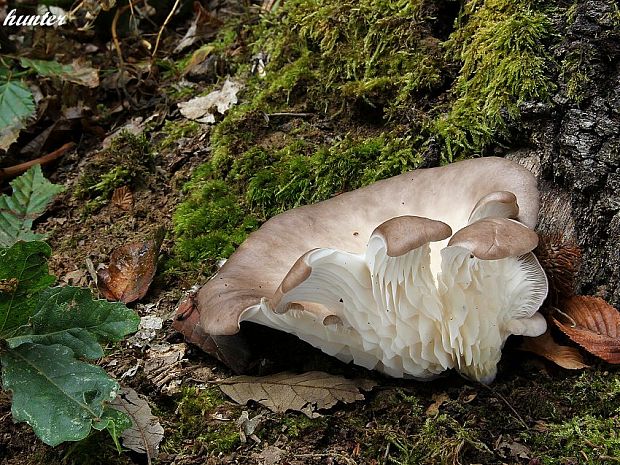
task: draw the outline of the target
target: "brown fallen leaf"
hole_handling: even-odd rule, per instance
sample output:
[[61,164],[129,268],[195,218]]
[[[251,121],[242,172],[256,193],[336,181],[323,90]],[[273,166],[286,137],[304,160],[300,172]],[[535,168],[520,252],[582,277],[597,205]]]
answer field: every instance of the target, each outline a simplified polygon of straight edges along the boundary
[[109,404],[114,408],[127,414],[132,419],[132,426],[124,431],[121,435],[123,446],[136,452],[146,454],[149,464],[152,458],[157,458],[159,447],[164,435],[164,430],[157,417],[152,414],[150,406],[144,397],[136,393],[136,391],[130,388],[122,388],[117,397]]
[[131,243],[121,246],[112,253],[110,259],[110,264],[97,272],[97,284],[100,291],[106,299],[113,301],[119,301],[127,303],[140,299],[146,294],[155,274],[161,241],[157,238],[149,241]]
[[433,402],[426,410],[426,415],[433,417],[437,416],[439,412],[439,408],[447,401],[451,399],[445,391],[441,393],[436,393],[432,395]]
[[525,337],[519,349],[530,352],[543,357],[557,364],[562,368],[576,370],[583,369],[588,367],[578,349],[574,347],[563,346],[556,343],[548,330],[543,335],[536,337]]
[[574,296],[564,301],[562,308],[567,317],[562,317],[563,321],[553,318],[554,322],[563,333],[586,350],[611,364],[620,364],[620,312],[600,298],[592,296]]
[[124,211],[130,211],[133,205],[133,196],[128,186],[123,186],[116,189],[113,193],[111,200],[112,204]]
[[285,372],[263,377],[240,376],[229,378],[220,383],[221,390],[236,402],[240,404],[244,404],[251,400],[258,402],[276,413],[283,413],[288,410],[300,411],[310,418],[315,418],[320,416],[317,410],[330,408],[338,402],[350,403],[364,399],[364,395],[359,390],[370,391],[377,383],[366,379],[347,379],[342,377],[321,372],[309,372],[297,375],[292,373]]

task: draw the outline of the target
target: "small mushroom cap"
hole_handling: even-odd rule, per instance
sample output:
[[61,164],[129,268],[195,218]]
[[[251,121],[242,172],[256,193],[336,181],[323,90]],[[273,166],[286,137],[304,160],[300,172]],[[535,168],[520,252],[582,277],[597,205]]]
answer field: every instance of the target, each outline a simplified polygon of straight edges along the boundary
[[533,250],[538,245],[538,236],[535,232],[519,222],[504,218],[484,218],[460,230],[450,239],[448,246],[458,246],[467,249],[476,257],[483,260],[494,260],[523,255]]
[[427,243],[444,240],[452,235],[452,231],[449,225],[442,222],[422,217],[414,216],[400,216],[389,220],[378,226],[373,232],[371,237],[381,237],[386,245],[387,255],[391,257],[396,257],[401,256]]
[[[271,299],[271,303],[272,307],[276,312],[283,295],[287,293],[302,283],[311,276],[312,268],[307,262],[307,258],[315,249],[310,251],[309,251],[297,259],[297,260],[290,269],[280,284]],[[282,311],[288,311],[288,307]]]
[[469,223],[473,223],[481,219],[488,217],[493,217],[517,219],[519,212],[519,208],[515,194],[507,191],[496,191],[498,192],[493,192],[481,198],[474,207],[469,218]]

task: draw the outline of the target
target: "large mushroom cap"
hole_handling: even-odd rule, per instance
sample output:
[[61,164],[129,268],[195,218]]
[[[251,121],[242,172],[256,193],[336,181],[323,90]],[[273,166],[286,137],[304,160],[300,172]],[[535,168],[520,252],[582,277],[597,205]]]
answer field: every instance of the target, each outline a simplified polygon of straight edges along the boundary
[[[239,331],[239,319],[245,310],[260,303],[262,299],[271,299],[282,282],[298,259],[308,251],[319,248],[332,248],[355,254],[363,253],[374,229],[392,218],[403,216],[416,216],[430,218],[444,223],[456,231],[467,224],[474,208],[483,198],[491,193],[505,191],[513,193],[518,203],[518,221],[531,228],[536,224],[539,202],[535,178],[526,168],[506,159],[491,157],[463,161],[439,168],[422,169],[400,175],[313,205],[296,208],[272,218],[250,236],[228,260],[215,277],[202,288],[198,295],[202,326],[207,333],[214,335],[230,335]],[[439,242],[436,247],[443,247],[445,243]]]

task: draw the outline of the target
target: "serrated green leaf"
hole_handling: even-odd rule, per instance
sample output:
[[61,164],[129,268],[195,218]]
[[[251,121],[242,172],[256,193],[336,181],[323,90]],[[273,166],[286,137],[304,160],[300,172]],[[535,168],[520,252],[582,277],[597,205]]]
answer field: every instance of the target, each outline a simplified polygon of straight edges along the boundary
[[9,247],[19,240],[30,241],[45,238],[40,234],[36,234],[31,231],[33,221],[42,214],[55,195],[62,191],[63,187],[52,184],[43,176],[40,165],[36,165],[10,183],[13,190],[13,196],[1,195],[0,200],[0,247]]
[[101,368],[76,360],[72,351],[68,348],[59,345],[47,346],[35,344],[23,344],[17,348],[4,351],[0,356],[2,366],[3,388],[12,391],[12,414],[15,421],[25,421],[31,426],[39,438],[48,445],[54,446],[66,441],[80,440],[87,436],[93,424],[100,426],[103,416],[106,403],[114,399],[119,388],[117,382],[110,378]]
[[23,84],[17,81],[9,81],[0,85],[0,130],[14,125],[19,123],[30,116],[34,113],[35,107],[33,96],[30,90]]
[[129,309],[122,303],[103,300],[93,300],[90,289],[67,286],[47,289],[41,294],[37,306],[37,310],[22,334],[7,340],[9,347],[14,348],[25,343],[36,343],[48,345],[61,344],[71,348],[77,356],[95,359],[103,356],[103,350],[98,341],[119,341],[129,334],[137,331],[140,319],[136,313]]
[[42,60],[32,59],[22,57],[20,60],[20,65],[25,68],[30,68],[38,74],[42,76],[60,76],[64,73],[71,72],[73,68],[69,65],[63,65],[55,61]]
[[18,242],[11,247],[0,249],[0,282],[15,283],[11,286],[6,286],[5,290],[0,292],[0,338],[5,338],[12,335],[20,326],[25,325],[34,313],[40,293],[54,282],[55,278],[48,274],[48,268],[47,261],[51,254],[50,246],[42,242]]
[[79,64],[75,62],[69,65],[64,65],[55,61],[39,60],[24,58],[20,58],[20,63],[22,67],[29,68],[42,76],[47,76],[56,77],[66,81],[72,82],[76,84],[91,87],[96,87],[99,83],[97,70],[89,66]]

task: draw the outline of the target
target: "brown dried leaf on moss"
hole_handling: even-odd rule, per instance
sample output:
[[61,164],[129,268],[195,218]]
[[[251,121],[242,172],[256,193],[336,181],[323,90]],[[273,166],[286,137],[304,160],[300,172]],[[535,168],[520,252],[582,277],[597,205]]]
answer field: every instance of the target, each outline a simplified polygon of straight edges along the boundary
[[123,388],[115,399],[111,402],[111,406],[116,409],[127,414],[131,418],[133,425],[124,431],[121,435],[123,446],[138,453],[145,453],[148,457],[153,458],[157,457],[159,447],[164,435],[164,430],[157,417],[152,414],[151,409],[147,401],[134,390],[130,388]]
[[425,412],[427,416],[435,417],[439,414],[439,410],[442,405],[446,402],[450,400],[449,395],[445,392],[440,393],[434,393],[432,396],[433,403],[427,408]]
[[600,298],[592,296],[574,296],[564,302],[562,310],[568,316],[560,321],[554,318],[554,324],[572,340],[591,353],[609,363],[620,364],[620,312]]
[[140,299],[146,294],[155,275],[161,240],[153,239],[143,242],[134,242],[121,246],[112,253],[110,259],[110,264],[97,272],[98,281],[98,288],[105,298],[112,301],[119,301],[127,303]]
[[113,193],[111,201],[113,202],[111,203],[124,211],[130,211],[133,205],[133,196],[129,187],[130,186],[123,186],[116,189]]
[[310,418],[315,418],[320,416],[317,410],[330,408],[338,402],[350,403],[364,399],[364,395],[359,390],[368,391],[377,385],[373,381],[365,379],[357,379],[351,380],[342,377],[321,372],[308,372],[300,375],[284,372],[268,376],[261,377],[239,376],[230,378],[221,382],[220,387],[223,392],[237,403],[244,404],[251,400],[260,403],[274,412],[281,413],[290,410],[302,412]]
[[555,363],[561,367],[567,369],[576,370],[583,369],[588,367],[578,349],[573,347],[563,346],[556,343],[548,330],[542,335],[534,338],[526,337],[519,348],[522,350],[530,352],[543,357]]

